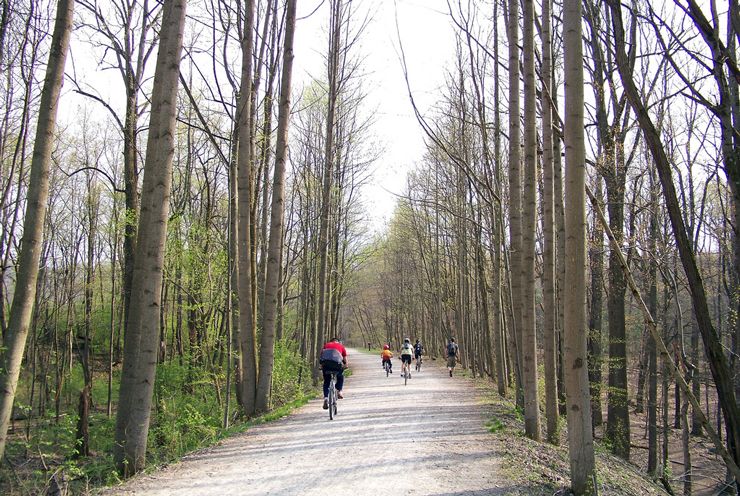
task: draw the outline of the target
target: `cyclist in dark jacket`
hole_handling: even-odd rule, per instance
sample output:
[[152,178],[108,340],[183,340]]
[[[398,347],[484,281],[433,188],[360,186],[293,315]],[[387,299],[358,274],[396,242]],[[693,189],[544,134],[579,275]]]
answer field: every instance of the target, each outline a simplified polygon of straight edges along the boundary
[[445,355],[448,361],[447,365],[449,372],[450,377],[452,377],[454,368],[456,364],[457,357],[459,353],[459,349],[457,343],[455,343],[455,339],[451,337],[448,342]]

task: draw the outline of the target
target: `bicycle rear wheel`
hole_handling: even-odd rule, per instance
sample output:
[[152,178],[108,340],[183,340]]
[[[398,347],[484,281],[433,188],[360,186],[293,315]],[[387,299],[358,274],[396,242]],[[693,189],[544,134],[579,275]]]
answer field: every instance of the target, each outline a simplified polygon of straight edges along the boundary
[[407,385],[409,375],[408,366],[407,366],[404,373],[404,384]]
[[330,383],[328,401],[329,399],[329,419],[333,420],[336,413],[337,406],[336,404],[337,400],[336,385],[336,377],[333,373]]

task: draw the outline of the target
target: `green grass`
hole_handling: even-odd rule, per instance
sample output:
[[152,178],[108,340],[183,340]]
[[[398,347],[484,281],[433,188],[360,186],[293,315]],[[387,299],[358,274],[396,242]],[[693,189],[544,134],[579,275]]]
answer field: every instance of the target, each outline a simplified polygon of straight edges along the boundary
[[487,421],[485,425],[488,431],[492,433],[496,433],[502,431],[505,427],[502,421],[496,418],[493,418],[488,421]]

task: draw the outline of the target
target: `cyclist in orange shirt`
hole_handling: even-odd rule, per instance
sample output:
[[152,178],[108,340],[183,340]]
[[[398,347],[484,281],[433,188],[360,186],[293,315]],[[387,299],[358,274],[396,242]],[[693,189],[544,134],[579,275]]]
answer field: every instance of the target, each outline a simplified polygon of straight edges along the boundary
[[391,359],[393,356],[393,354],[388,344],[384,345],[383,350],[381,353],[381,357],[382,359],[381,364],[384,368],[386,362],[388,363],[389,371],[389,373],[392,373],[392,364]]

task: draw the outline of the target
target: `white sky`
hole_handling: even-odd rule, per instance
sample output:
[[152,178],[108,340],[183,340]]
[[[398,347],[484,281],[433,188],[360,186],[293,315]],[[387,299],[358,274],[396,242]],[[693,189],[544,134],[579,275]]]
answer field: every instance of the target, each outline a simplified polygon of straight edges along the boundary
[[[364,86],[368,94],[367,106],[377,109],[374,133],[385,150],[377,164],[373,179],[366,192],[367,211],[375,229],[382,227],[391,216],[395,202],[394,193],[400,193],[404,189],[407,171],[421,158],[424,151],[422,132],[415,119],[409,100],[401,66],[396,25],[396,13],[414,97],[422,111],[433,105],[440,94],[438,90],[444,82],[444,67],[454,54],[454,35],[448,15],[446,0],[355,0],[354,5],[358,12],[357,19],[363,19],[365,10],[374,14],[361,39],[360,56],[365,56],[365,70],[369,79]],[[322,0],[303,0],[298,3],[298,23],[296,29],[294,71],[294,91],[314,75],[319,76],[323,70],[322,53],[326,51],[326,26],[328,22],[328,6],[326,2],[308,19],[303,18],[312,12]]]

